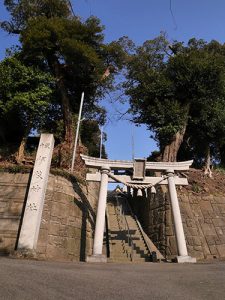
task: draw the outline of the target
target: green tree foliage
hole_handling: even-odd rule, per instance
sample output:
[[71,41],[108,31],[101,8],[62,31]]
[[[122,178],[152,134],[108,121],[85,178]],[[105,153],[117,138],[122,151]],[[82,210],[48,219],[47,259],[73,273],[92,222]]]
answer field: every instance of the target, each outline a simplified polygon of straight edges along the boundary
[[[154,131],[156,140],[158,141],[161,151],[165,153],[165,148],[171,141],[176,133],[183,128],[185,121],[184,112],[186,108],[175,96],[173,83],[167,75],[167,64],[170,56],[167,39],[162,35],[155,39],[147,41],[141,47],[137,47],[136,52],[132,55],[131,55],[127,65],[127,81],[125,84],[125,88],[126,94],[130,97],[131,111],[134,116],[134,121],[137,123],[143,123],[147,125],[150,130]],[[180,113],[182,109],[184,113]],[[171,156],[169,160],[173,160]]]
[[[38,65],[41,69],[49,71],[55,79],[64,122],[64,139],[71,147],[73,139],[73,125],[74,121],[73,114],[78,113],[81,93],[85,91],[85,99],[84,110],[86,115],[91,118],[98,117],[100,122],[104,122],[105,111],[99,106],[98,101],[103,95],[105,91],[112,88],[113,74],[117,68],[121,66],[120,56],[122,53],[119,43],[114,42],[108,45],[104,43],[103,27],[100,23],[99,19],[92,17],[83,22],[77,17],[72,14],[69,8],[68,1],[64,0],[29,0],[22,0],[18,1],[10,0],[5,0],[5,5],[11,15],[11,20],[8,22],[2,22],[1,27],[11,33],[20,33],[20,38],[22,55],[27,64]],[[112,76],[105,76],[107,70]]]
[[185,136],[186,154],[191,153],[195,159],[195,163],[199,166],[205,165],[205,169],[206,173],[210,173],[210,165],[213,159],[217,160],[221,159],[221,155],[219,153],[224,144],[225,130],[225,57],[224,46],[215,41],[212,41],[208,44],[202,40],[198,41],[192,38],[189,42],[189,64],[193,69],[193,73],[192,86],[189,87],[193,100],[190,107],[189,118],[187,129]]
[[5,21],[1,22],[1,27],[8,32],[18,34],[25,29],[30,18],[31,19],[40,16],[40,14],[44,15],[48,17],[65,17],[65,18],[70,16],[70,10],[68,5],[68,1],[54,0],[4,0],[4,4],[6,8],[11,14],[11,21]]
[[197,150],[197,143],[204,140],[204,149],[200,152],[206,152],[207,145],[218,142],[217,133],[223,132],[225,99],[225,92],[224,88],[225,72],[224,46],[213,41],[208,44],[202,40],[191,39],[186,46],[181,43],[175,42],[170,46],[164,35],[161,35],[153,40],[147,41],[141,46],[136,48],[136,53],[130,56],[130,60],[127,65],[127,81],[124,86],[127,94],[130,98],[131,108],[136,123],[145,123],[155,134],[155,138],[159,143],[162,159],[166,161],[175,161],[180,147],[183,142],[185,132],[188,133],[186,137],[192,140]]
[[[2,131],[4,131],[6,137],[7,135],[8,128],[14,133],[18,130],[19,137],[15,139],[11,139],[11,142],[16,141],[20,141],[20,148],[18,154],[18,160],[21,161],[23,154],[26,141],[28,135],[32,129],[41,129],[43,125],[48,117],[47,113],[50,108],[50,104],[53,96],[54,82],[51,75],[34,67],[24,65],[22,62],[15,57],[11,57],[0,62],[0,118],[2,121]],[[7,120],[11,120],[12,124],[8,124]],[[12,128],[16,128],[13,131]],[[9,143],[10,141],[10,135],[9,137]]]

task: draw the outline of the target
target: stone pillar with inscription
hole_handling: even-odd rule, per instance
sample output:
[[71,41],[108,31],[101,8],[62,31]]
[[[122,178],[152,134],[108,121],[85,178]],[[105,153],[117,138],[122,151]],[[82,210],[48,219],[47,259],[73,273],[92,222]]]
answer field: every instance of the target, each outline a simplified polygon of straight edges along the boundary
[[37,153],[34,167],[29,190],[24,215],[17,248],[19,250],[35,250],[37,245],[38,238],[45,196],[48,180],[52,156],[54,145],[54,138],[52,134],[41,134],[40,140]]

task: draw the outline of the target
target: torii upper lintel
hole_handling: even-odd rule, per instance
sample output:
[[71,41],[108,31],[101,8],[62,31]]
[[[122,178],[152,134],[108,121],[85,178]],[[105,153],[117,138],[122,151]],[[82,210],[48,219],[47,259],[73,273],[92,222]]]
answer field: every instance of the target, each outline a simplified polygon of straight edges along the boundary
[[[107,166],[112,170],[120,170],[133,169],[134,165],[134,161],[124,160],[116,160],[102,159],[88,156],[84,155],[81,155],[82,159],[84,160],[87,167],[91,167],[101,169],[101,167]],[[190,161],[176,162],[146,162],[145,166],[146,170],[159,171],[171,169],[175,171],[187,171],[192,164],[194,160],[188,160]]]

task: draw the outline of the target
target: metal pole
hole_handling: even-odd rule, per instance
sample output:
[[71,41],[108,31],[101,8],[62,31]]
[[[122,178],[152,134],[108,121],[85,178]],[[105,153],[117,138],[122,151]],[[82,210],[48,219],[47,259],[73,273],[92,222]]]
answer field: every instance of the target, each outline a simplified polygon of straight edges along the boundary
[[79,113],[77,124],[76,133],[75,137],[74,148],[71,167],[71,172],[73,172],[75,159],[76,155],[77,143],[78,142],[79,130],[81,118],[82,111],[84,98],[84,93],[83,91],[81,98]]
[[135,152],[134,147],[134,127],[132,124],[132,159],[134,162],[134,157],[135,155],[134,150]]
[[103,137],[103,125],[101,128],[101,132],[100,145],[100,158],[102,158],[102,151]]

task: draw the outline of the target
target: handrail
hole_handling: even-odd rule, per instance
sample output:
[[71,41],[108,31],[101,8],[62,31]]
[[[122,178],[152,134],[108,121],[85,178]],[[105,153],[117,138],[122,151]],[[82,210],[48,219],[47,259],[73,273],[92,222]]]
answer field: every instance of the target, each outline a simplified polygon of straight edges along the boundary
[[[130,256],[132,262],[133,260],[133,255],[134,247],[134,243],[131,235],[129,226],[124,212],[123,207],[121,203],[119,203],[118,196],[119,195],[116,195],[117,207],[119,207],[119,215],[123,217],[123,226],[125,227],[125,231],[127,231],[128,243],[128,244],[131,248],[131,251]],[[129,255],[128,251],[126,250],[128,255]],[[125,238],[124,239],[125,241]]]
[[146,234],[143,229],[139,221],[136,216],[135,214],[134,216],[135,220],[141,233],[144,240],[147,248],[150,254],[152,254],[152,251],[148,241],[146,238]]

